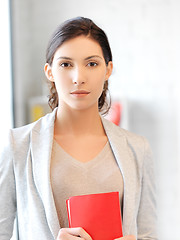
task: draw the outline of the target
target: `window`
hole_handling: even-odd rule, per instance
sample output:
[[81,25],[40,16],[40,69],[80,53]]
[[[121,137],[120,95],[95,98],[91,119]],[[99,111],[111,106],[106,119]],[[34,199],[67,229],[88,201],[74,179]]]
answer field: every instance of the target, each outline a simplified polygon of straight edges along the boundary
[[12,80],[11,61],[11,42],[10,35],[11,37],[10,30],[10,2],[6,0],[2,0],[1,2],[0,11],[0,27],[1,31],[0,46],[0,51],[1,55],[0,60],[0,68],[1,84],[0,105],[0,117],[1,115],[0,122],[0,145],[3,141],[2,136],[7,130],[13,126],[13,122],[12,91],[12,83],[11,78]]

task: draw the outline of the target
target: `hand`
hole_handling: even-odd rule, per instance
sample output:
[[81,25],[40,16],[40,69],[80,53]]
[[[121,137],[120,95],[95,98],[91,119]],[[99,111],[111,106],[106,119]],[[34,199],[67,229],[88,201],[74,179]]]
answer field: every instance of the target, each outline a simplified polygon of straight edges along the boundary
[[[92,240],[92,238],[90,236],[83,228],[79,227],[77,228],[64,228],[60,229],[59,234],[58,232],[58,236],[56,240]],[[131,240],[130,238],[129,240]]]
[[116,239],[113,240],[136,240],[136,237],[133,235],[129,235]]

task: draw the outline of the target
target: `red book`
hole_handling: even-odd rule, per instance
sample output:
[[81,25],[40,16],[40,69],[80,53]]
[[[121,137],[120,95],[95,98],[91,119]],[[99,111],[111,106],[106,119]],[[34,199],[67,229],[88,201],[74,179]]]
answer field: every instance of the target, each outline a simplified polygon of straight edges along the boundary
[[122,224],[120,207],[119,192],[111,192],[109,193],[103,193],[97,194],[83,195],[71,197],[66,201],[68,214],[69,226],[70,228],[75,227],[81,227],[91,236],[93,240],[112,240],[116,238],[119,238],[123,236],[122,231]]

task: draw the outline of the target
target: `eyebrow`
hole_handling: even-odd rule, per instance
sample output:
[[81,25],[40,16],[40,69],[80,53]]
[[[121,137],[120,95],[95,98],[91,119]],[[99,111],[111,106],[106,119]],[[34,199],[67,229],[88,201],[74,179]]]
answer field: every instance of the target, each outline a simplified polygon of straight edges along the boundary
[[87,60],[88,60],[92,58],[98,58],[102,59],[103,58],[98,55],[94,55],[90,56],[84,59]]
[[63,59],[70,60],[74,60],[72,58],[63,56],[61,57],[59,57],[55,60]]
[[[98,55],[91,55],[93,56],[89,56],[84,59],[87,60],[88,60],[92,58],[98,58],[102,59],[103,58]],[[74,60],[72,58],[64,56],[60,56],[62,57],[58,57],[57,60],[61,59],[72,60]]]

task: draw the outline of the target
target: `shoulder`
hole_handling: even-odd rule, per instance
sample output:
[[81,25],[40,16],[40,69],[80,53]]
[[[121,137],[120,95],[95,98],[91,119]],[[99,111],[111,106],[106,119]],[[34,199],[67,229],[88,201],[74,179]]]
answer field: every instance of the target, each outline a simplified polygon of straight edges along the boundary
[[19,158],[26,155],[30,146],[32,142],[32,136],[34,136],[41,135],[43,139],[45,135],[46,137],[48,131],[53,131],[54,122],[55,116],[55,111],[51,112],[53,113],[48,114],[36,121],[27,125],[20,127],[11,129],[4,134],[3,143],[1,144],[0,154],[0,158],[4,159],[5,158],[9,158],[11,154],[11,158],[14,158],[15,154]]
[[53,111],[52,113],[49,113],[42,117],[36,121],[32,123],[16,128],[11,129],[10,131],[12,132],[13,136],[21,136],[22,138],[28,135],[32,131],[40,132],[45,130],[49,128],[50,126],[54,125],[55,113],[57,112]]
[[141,141],[139,142],[144,141],[145,138],[144,137],[130,131],[122,128],[118,126],[106,119],[102,117],[102,120],[104,128],[106,132],[111,132],[111,135],[118,138],[118,137],[122,137],[122,136],[126,138],[129,141],[136,141],[134,142]]
[[117,126],[113,123],[112,123],[105,119],[101,119],[103,120],[103,124],[106,132],[113,151],[119,161],[123,162],[126,169],[127,165],[130,170],[130,166],[137,171],[138,175],[141,176],[143,175],[144,171],[150,170],[150,168],[153,169],[153,156],[151,148],[147,139],[144,137],[127,130],[121,128],[121,127]]
[[143,154],[148,151],[151,151],[150,148],[148,140],[143,136],[137,134],[122,128],[116,125],[108,120],[104,118],[102,118],[102,121],[106,132],[108,136],[110,136],[111,139],[115,140],[116,144],[118,145],[118,144],[122,138],[122,136],[125,140],[127,144],[127,145],[133,152],[139,154],[137,153]]
[[47,114],[41,118],[34,122],[17,128],[10,129],[8,135],[9,141],[11,141],[14,146],[17,145],[15,146],[19,145],[24,144],[30,141],[31,133],[33,132],[40,133],[45,132],[50,129],[50,127],[54,126],[55,115],[56,111],[52,111],[54,112]]

